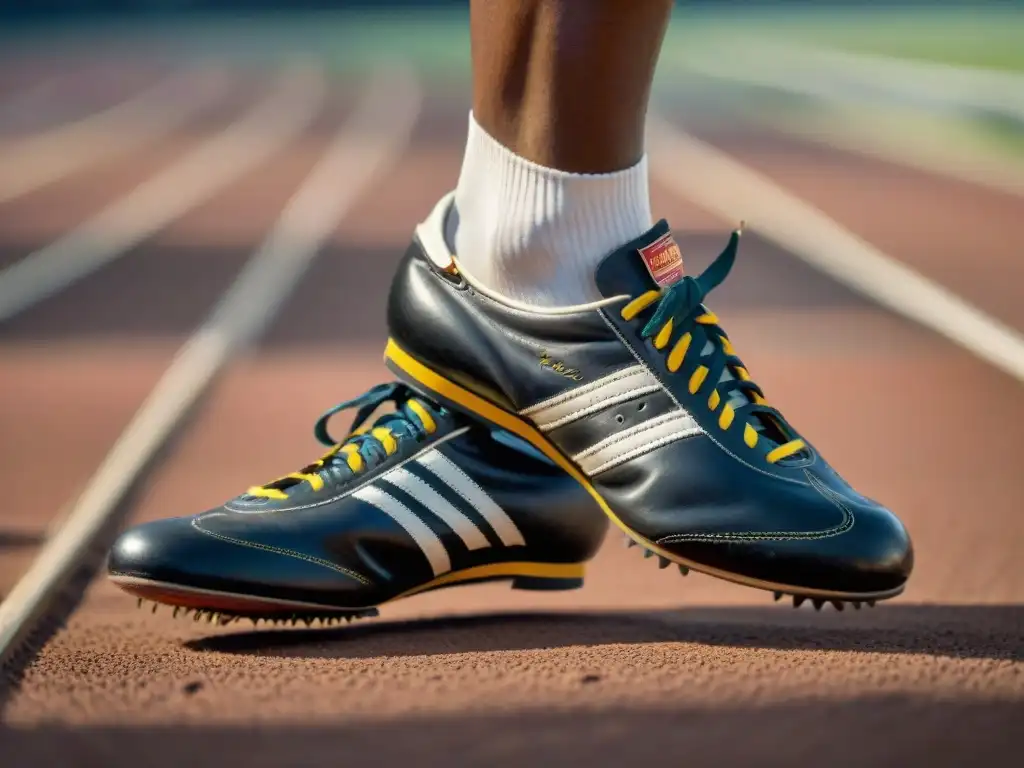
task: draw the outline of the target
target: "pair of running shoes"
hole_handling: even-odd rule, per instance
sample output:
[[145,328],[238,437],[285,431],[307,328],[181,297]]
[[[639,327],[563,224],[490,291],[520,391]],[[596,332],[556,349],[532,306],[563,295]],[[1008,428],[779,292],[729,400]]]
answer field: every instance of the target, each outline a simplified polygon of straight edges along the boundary
[[[138,598],[221,623],[240,618],[329,623],[377,614],[378,606],[432,589],[502,579],[516,589],[559,590],[581,587],[586,563],[599,551],[611,523],[660,566],[696,571],[822,607],[869,604],[901,594],[913,566],[912,544],[904,526],[891,511],[855,491],[767,400],[704,300],[733,267],[741,232],[734,232],[722,254],[698,277],[682,275],[682,257],[665,220],[602,260],[593,277],[603,299],[586,305],[543,309],[517,304],[482,287],[463,269],[442,236],[452,197],[448,195],[418,228],[389,290],[386,362],[398,379],[329,409],[315,425],[315,437],[329,449],[318,461],[200,514],[156,521],[130,528],[117,539],[108,557],[109,578]],[[328,428],[331,417],[349,408],[356,411],[348,435],[335,437]]]

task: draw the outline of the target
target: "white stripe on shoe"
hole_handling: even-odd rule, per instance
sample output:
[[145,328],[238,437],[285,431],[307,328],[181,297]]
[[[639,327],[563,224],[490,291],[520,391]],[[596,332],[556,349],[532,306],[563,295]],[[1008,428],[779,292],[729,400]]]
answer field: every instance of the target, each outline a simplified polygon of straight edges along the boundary
[[661,386],[655,376],[642,365],[634,365],[608,375],[586,385],[569,391],[520,411],[520,415],[530,417],[541,431],[548,431],[572,422],[616,404],[629,401],[660,390]]
[[382,479],[404,491],[438,517],[460,537],[468,549],[475,550],[488,547],[490,544],[485,534],[462,512],[454,506],[426,482],[402,467],[398,467],[385,475]]
[[505,546],[525,545],[525,541],[520,531],[508,514],[471,478],[453,462],[438,451],[433,451],[421,457],[417,463],[432,473],[441,481],[461,496],[473,508],[486,519]]
[[680,409],[641,423],[633,427],[611,435],[582,452],[576,454],[573,458],[582,471],[591,476],[610,469],[645,453],[672,442],[700,434],[702,430],[690,414]]
[[435,577],[451,571],[451,562],[447,551],[441,540],[427,524],[413,511],[389,494],[374,485],[367,485],[355,492],[353,496],[385,513],[407,532],[420,548],[430,564]]

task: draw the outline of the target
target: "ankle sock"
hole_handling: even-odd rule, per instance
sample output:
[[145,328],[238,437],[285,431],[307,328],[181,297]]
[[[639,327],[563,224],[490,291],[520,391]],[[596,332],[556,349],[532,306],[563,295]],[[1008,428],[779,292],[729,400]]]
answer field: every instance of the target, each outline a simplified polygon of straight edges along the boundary
[[548,307],[585,303],[602,298],[594,285],[593,272],[600,261],[618,247],[644,233],[652,226],[646,154],[635,166],[609,174],[578,174],[547,168],[520,157],[490,136],[470,114],[465,155],[445,233],[447,242],[469,274],[486,287],[516,301]]

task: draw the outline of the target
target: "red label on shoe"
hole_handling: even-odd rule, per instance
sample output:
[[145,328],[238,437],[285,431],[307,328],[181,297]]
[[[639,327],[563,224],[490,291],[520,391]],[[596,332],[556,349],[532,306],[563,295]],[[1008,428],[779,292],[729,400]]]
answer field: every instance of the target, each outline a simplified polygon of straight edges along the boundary
[[670,232],[647,246],[638,250],[651,276],[658,285],[664,287],[672,284],[681,279],[683,272],[683,260],[681,250]]

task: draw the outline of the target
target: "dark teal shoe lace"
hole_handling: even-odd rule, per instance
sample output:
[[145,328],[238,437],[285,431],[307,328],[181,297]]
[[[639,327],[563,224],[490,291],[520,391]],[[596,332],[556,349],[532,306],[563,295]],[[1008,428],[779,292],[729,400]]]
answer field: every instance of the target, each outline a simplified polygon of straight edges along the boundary
[[[706,296],[724,281],[735,263],[740,233],[738,229],[732,235],[727,246],[705,271],[696,277],[686,276],[665,290],[651,290],[632,300],[621,309],[621,317],[628,322],[657,302],[655,311],[639,333],[643,339],[652,339],[655,349],[665,350],[674,339],[665,364],[671,373],[678,372],[691,345],[697,343],[701,345],[699,363],[691,373],[688,384],[689,394],[696,395],[707,381],[716,382],[709,392],[707,407],[718,416],[718,427],[726,431],[735,423],[743,424],[745,444],[755,449],[760,440],[770,440],[775,447],[767,453],[766,460],[772,464],[803,451],[807,447],[802,439],[790,439],[781,412],[767,404],[762,390],[752,379],[742,361],[737,355],[726,333],[718,324],[718,318],[703,305]],[[766,427],[781,439],[773,440],[765,435]],[[722,376],[728,371],[732,376]]]
[[[401,441],[408,439],[420,441],[437,429],[439,419],[446,413],[445,409],[419,397],[405,384],[395,382],[375,386],[359,397],[333,406],[318,419],[314,428],[314,434],[318,441],[331,448],[325,455],[312,464],[266,485],[250,487],[247,496],[275,499],[287,499],[287,490],[304,482],[309,483],[316,492],[324,487],[323,472],[340,469],[354,475],[377,464],[396,452]],[[333,416],[349,408],[358,408],[348,433],[341,441],[335,441],[328,429],[328,423]],[[384,414],[369,427],[363,428],[363,424],[380,406],[389,401],[395,403],[395,411]]]

